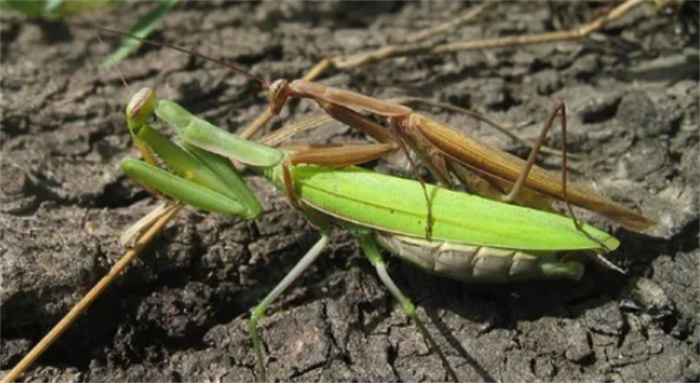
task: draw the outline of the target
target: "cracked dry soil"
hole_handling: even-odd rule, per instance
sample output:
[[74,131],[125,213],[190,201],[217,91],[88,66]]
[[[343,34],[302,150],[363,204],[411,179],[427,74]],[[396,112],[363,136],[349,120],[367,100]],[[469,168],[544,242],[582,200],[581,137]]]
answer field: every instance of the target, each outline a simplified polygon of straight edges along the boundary
[[[685,4],[678,14],[656,14],[643,6],[587,40],[489,51],[394,59],[368,67],[326,74],[321,82],[378,97],[405,95],[431,97],[475,110],[508,124],[531,122],[517,134],[534,139],[556,99],[566,101],[569,111],[569,151],[581,158],[571,162],[571,177],[657,220],[659,226],[643,235],[620,228],[591,213],[581,212],[581,217],[615,234],[623,244],[610,258],[630,271],[622,276],[590,264],[582,282],[538,281],[509,285],[468,285],[426,274],[394,259],[389,272],[414,301],[463,381],[699,381],[698,310],[698,46],[697,5]],[[27,21],[18,15],[2,14],[2,211],[0,215],[2,263],[2,370],[9,370],[108,269],[123,252],[116,242],[122,230],[157,203],[119,171],[119,160],[135,155],[122,114],[128,96],[116,72],[97,67],[108,53],[91,32],[56,22]],[[249,174],[246,178],[262,200],[266,213],[253,223],[187,209],[35,365],[24,381],[253,381],[254,359],[248,338],[247,313],[319,237],[316,231],[265,181]],[[262,324],[270,380],[442,381],[448,378],[438,359],[398,309],[348,235],[337,232],[331,249],[276,303]],[[188,3],[169,14],[154,37],[237,62],[268,78],[297,78],[321,58],[374,48],[467,10],[469,3],[233,3],[220,1]],[[120,66],[132,90],[147,85],[221,127],[239,131],[267,106],[258,86],[219,67],[170,50],[146,47]],[[499,4],[468,25],[435,40],[458,41],[571,28],[605,11],[605,4]],[[527,150],[467,117],[432,109],[418,109],[497,146],[523,156]],[[122,31],[152,7],[149,3],[115,6],[79,19]],[[338,124],[313,134],[316,142],[361,139],[359,134]],[[284,111],[275,126],[317,108],[305,100]],[[375,165],[383,171],[406,171],[406,163],[398,155]],[[542,157],[543,166],[558,170],[559,157]],[[560,132],[548,139],[556,147]],[[104,37],[113,50],[118,42]]]

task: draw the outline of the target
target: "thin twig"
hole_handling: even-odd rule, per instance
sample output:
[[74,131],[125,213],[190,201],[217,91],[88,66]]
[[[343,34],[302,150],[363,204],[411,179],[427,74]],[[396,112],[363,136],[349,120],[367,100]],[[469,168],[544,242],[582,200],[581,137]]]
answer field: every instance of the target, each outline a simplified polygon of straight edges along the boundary
[[97,284],[63,317],[44,337],[8,374],[4,376],[0,383],[9,383],[14,381],[42,355],[101,294],[121,273],[137,256],[142,249],[150,243],[150,242],[180,210],[184,205],[181,203],[176,203],[161,216],[145,234],[138,239],[132,249],[126,252],[123,256]]

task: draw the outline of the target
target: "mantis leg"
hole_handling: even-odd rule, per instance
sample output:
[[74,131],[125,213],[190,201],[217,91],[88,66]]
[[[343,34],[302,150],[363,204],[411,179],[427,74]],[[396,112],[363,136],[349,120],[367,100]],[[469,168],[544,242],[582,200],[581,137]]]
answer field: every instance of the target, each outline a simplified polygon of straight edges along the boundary
[[206,211],[235,215],[244,218],[249,218],[250,210],[235,199],[229,198],[225,195],[201,185],[136,159],[128,158],[121,162],[122,170],[131,178],[140,184],[145,184],[163,194]]
[[451,378],[458,383],[459,379],[446,357],[426,328],[416,311],[416,306],[401,291],[388,274],[385,263],[381,255],[373,232],[362,230],[353,230],[353,233],[358,241],[365,255],[375,268],[380,279],[397,301],[404,312],[415,324],[432,349],[437,353]]
[[396,147],[392,144],[385,144],[348,145],[342,145],[338,146],[312,149],[293,153],[285,158],[282,162],[282,175],[284,182],[286,196],[294,207],[302,211],[303,209],[297,200],[293,180],[291,167],[300,164],[308,164],[335,167],[344,167],[367,162],[379,158],[396,150]]
[[[131,98],[127,110],[127,121],[131,135],[146,159],[145,163],[139,161],[128,159],[122,163],[122,167],[127,175],[146,187],[205,210],[240,216],[246,219],[253,219],[262,213],[262,208],[258,200],[245,183],[231,162],[224,156],[201,149],[187,140],[179,145],[166,136],[154,129],[147,122],[154,114],[158,119],[176,127],[184,138],[190,137],[193,142],[204,142],[203,146],[212,141],[227,144],[230,151],[255,163],[259,162],[276,164],[275,156],[281,158],[281,154],[271,149],[252,144],[246,146],[244,141],[228,139],[214,126],[192,115],[174,102],[158,99],[151,88],[143,88]],[[174,174],[158,169],[164,163]]]
[[522,170],[518,178],[514,184],[510,192],[502,198],[503,202],[512,203],[522,188],[527,177],[534,164],[534,163],[546,136],[550,130],[557,115],[561,112],[562,140],[562,152],[563,160],[562,183],[562,193],[564,201],[568,204],[566,188],[567,161],[566,144],[566,137],[567,133],[566,128],[566,109],[565,104],[561,102],[557,102],[538,138],[534,145]]
[[338,104],[327,102],[318,102],[325,112],[334,119],[347,125],[358,129],[364,133],[372,137],[382,143],[388,143],[395,142],[398,141],[392,131],[368,118],[353,110]]
[[258,380],[262,382],[266,382],[266,373],[263,358],[263,351],[257,328],[258,321],[263,318],[268,307],[314,262],[326,247],[330,241],[330,235],[322,230],[322,237],[304,256],[294,267],[252,311],[250,322],[251,339],[256,357],[256,361],[258,373]]
[[[502,200],[509,203],[513,201],[518,193],[522,188],[530,170],[534,165],[535,160],[545,138],[552,126],[557,115],[561,116],[562,138],[562,176],[561,183],[562,187],[561,192],[564,202],[576,228],[580,232],[590,239],[601,245],[602,248],[607,249],[605,245],[585,231],[580,221],[577,219],[569,201],[567,191],[567,155],[566,151],[567,141],[567,124],[566,107],[563,102],[558,101],[550,115],[535,144],[520,175],[514,184],[512,189]],[[604,264],[611,268],[610,261]],[[612,268],[619,271],[619,267]]]

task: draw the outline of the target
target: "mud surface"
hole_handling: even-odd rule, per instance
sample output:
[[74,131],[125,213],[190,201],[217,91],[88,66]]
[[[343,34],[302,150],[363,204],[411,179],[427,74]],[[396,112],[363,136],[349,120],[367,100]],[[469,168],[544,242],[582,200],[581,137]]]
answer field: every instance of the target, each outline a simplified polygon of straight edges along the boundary
[[[698,310],[698,72],[697,5],[686,4],[679,14],[656,14],[643,6],[589,39],[520,48],[395,59],[353,70],[328,72],[321,82],[379,97],[427,96],[472,109],[507,124],[531,123],[516,133],[534,139],[557,98],[569,105],[569,151],[581,158],[571,162],[571,177],[660,222],[656,228],[641,235],[613,225],[592,213],[580,212],[581,217],[615,234],[623,244],[610,258],[630,271],[623,277],[591,263],[582,282],[544,281],[498,286],[464,284],[426,274],[394,259],[389,272],[416,304],[462,381],[699,381]],[[2,212],[0,216],[2,263],[2,370],[9,370],[109,268],[124,251],[116,242],[122,230],[157,204],[120,172],[119,160],[135,154],[122,115],[128,95],[115,71],[98,68],[107,53],[93,33],[58,22],[31,22],[6,13],[2,19]],[[266,213],[254,223],[186,209],[141,257],[37,363],[25,381],[253,381],[254,357],[249,344],[247,313],[320,236],[264,179],[249,174],[246,178],[263,203]],[[275,304],[262,324],[270,380],[446,381],[445,369],[390,297],[349,235],[337,232],[330,250]],[[468,3],[339,3],[241,4],[218,1],[190,3],[171,13],[155,37],[239,63],[268,78],[298,78],[321,58],[372,49],[466,11]],[[267,106],[259,86],[218,66],[166,49],[144,48],[119,67],[133,90],[145,84],[231,132],[244,128]],[[459,41],[571,28],[605,11],[605,6],[529,3],[494,7],[476,21],[434,41]],[[464,116],[433,109],[420,110],[518,155],[528,150]],[[134,16],[147,13],[150,3],[106,9],[83,19],[119,30],[128,29]],[[314,134],[317,142],[361,139],[359,133],[338,125]],[[300,102],[285,110],[272,126],[317,109],[311,102]],[[407,171],[400,157],[378,162],[380,170]],[[543,167],[558,168],[559,157],[542,157]],[[548,142],[558,146],[558,132]],[[118,44],[105,36],[111,50]]]

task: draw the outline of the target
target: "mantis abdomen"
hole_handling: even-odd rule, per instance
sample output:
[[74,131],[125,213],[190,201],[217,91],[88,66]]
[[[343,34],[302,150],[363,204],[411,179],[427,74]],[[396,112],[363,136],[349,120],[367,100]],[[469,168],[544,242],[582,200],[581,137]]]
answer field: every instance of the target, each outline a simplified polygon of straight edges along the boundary
[[560,278],[579,280],[583,274],[585,268],[581,263],[572,261],[564,261],[559,258],[562,252],[528,251],[481,246],[458,244],[442,241],[431,241],[376,231],[376,238],[379,244],[391,253],[431,273],[466,282],[502,283],[520,280],[532,280],[537,279]]

